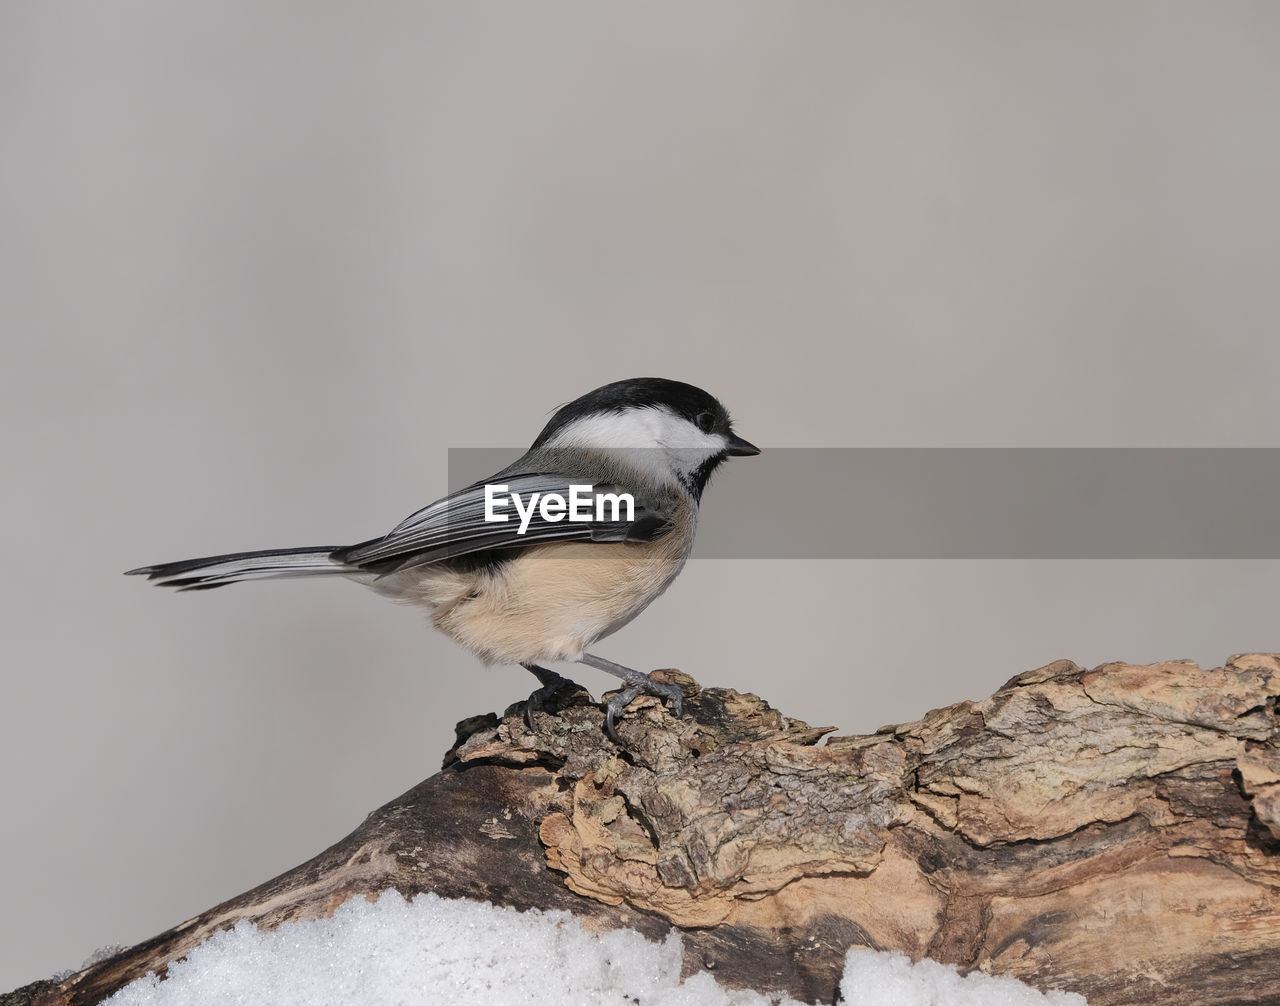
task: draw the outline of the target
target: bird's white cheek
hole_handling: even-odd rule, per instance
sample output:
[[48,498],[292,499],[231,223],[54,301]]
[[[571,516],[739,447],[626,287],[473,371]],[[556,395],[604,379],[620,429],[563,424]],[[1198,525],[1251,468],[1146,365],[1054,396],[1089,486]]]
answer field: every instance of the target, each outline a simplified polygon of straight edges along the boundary
[[652,408],[624,412],[586,416],[569,423],[548,442],[547,447],[619,448],[651,449],[662,445],[660,413]]
[[661,481],[666,481],[674,471],[684,478],[691,476],[711,457],[723,452],[728,444],[721,434],[703,432],[690,422],[663,408],[642,408],[618,413],[583,417],[569,424],[552,438],[546,446],[606,449],[628,452],[630,463]]

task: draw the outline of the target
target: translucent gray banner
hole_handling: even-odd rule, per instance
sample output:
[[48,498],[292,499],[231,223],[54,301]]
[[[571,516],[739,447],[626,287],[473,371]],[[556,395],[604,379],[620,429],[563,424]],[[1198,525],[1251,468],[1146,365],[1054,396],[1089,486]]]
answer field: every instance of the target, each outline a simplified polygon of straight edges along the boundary
[[[1007,448],[771,448],[756,457],[731,458],[717,471],[704,495],[694,556],[707,558],[976,559],[1280,559],[1280,449]],[[482,481],[520,456],[523,449],[450,449],[450,489]]]

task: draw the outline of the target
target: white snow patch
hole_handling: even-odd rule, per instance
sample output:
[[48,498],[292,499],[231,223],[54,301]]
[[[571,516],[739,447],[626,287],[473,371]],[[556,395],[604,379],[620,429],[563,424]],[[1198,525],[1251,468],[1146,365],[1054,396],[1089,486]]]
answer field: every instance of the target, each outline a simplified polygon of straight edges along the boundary
[[635,1003],[639,1006],[764,1006],[776,1000],[753,993],[724,990],[708,975],[700,973],[681,985],[682,943],[674,931],[663,944],[651,943],[632,929],[591,935],[566,911],[519,911],[421,893],[409,903],[391,889],[373,903],[357,896],[339,907],[331,918],[282,924],[274,931],[262,931],[247,921],[215,934],[171,967],[163,982],[151,972],[106,1000],[114,1006],[214,1006],[237,1003],[283,1006],[382,1006],[437,1003],[458,1006],[499,1006],[503,1004]]
[[1078,994],[1060,991],[1042,993],[1010,976],[990,976],[976,971],[961,977],[954,967],[926,959],[914,964],[905,954],[852,948],[846,955],[840,1002],[849,1006],[996,1006],[1087,1006],[1085,998]]
[[[357,897],[340,906],[331,918],[283,924],[267,932],[245,921],[214,935],[170,967],[165,981],[150,973],[106,1000],[114,1006],[211,1006],[270,1003],[274,1006],[415,1006],[419,1004],[498,1006],[505,1004],[626,1004],[630,1006],[798,1006],[793,1000],[722,988],[708,972],[680,981],[683,947],[676,931],[659,945],[630,930],[591,935],[566,911],[519,911],[421,893],[409,902],[390,889],[373,902]],[[1064,1006],[1085,1000],[1055,992],[1046,997],[1015,980],[973,975],[961,979],[954,970],[928,961],[914,967],[901,955],[850,951],[842,988],[848,1006]]]

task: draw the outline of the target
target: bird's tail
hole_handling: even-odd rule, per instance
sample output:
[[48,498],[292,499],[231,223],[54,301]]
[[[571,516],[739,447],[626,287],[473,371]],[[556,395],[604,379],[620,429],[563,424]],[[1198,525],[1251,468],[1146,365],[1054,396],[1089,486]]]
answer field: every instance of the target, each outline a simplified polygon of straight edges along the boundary
[[339,546],[266,550],[234,553],[147,566],[127,571],[127,575],[144,575],[161,585],[186,590],[210,589],[243,580],[343,574],[353,571],[351,567],[330,557]]

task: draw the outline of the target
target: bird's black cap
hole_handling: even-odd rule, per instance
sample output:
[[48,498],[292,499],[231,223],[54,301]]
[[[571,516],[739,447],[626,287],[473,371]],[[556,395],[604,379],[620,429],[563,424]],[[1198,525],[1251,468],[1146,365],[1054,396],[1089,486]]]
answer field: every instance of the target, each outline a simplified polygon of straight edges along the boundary
[[651,377],[623,380],[600,387],[572,401],[558,409],[533,444],[533,449],[541,446],[567,425],[586,416],[604,413],[619,413],[629,409],[652,407],[663,407],[710,432],[719,432],[730,440],[729,454],[743,456],[759,453],[759,449],[733,434],[730,417],[724,406],[711,394],[693,385],[668,379]]

